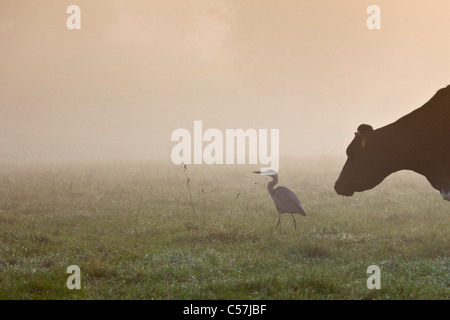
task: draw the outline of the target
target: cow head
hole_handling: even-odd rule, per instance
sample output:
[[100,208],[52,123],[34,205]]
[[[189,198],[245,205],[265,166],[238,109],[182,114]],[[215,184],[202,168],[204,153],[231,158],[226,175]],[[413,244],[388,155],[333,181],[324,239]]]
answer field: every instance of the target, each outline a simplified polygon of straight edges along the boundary
[[367,190],[372,188],[381,182],[385,178],[381,171],[377,167],[377,151],[373,144],[375,132],[371,125],[363,124],[358,127],[353,140],[348,147],[346,152],[348,158],[334,187],[336,192],[340,195],[351,196],[356,192]]

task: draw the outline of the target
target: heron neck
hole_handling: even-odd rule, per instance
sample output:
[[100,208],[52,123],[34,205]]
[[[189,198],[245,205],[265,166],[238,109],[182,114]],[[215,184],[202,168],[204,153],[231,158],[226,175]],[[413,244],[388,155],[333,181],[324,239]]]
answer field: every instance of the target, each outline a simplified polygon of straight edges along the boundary
[[272,181],[269,182],[267,186],[268,190],[270,194],[273,194],[275,189],[274,190],[274,186],[278,183],[278,175],[272,175],[274,176],[270,176],[272,177]]

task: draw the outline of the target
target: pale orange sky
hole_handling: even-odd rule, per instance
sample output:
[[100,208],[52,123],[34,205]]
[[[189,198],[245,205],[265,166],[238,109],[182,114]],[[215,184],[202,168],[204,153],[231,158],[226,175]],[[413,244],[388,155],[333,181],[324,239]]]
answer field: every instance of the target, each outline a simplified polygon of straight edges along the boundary
[[[311,0],[305,1],[245,0],[220,1],[212,0],[138,0],[54,1],[2,0],[0,4],[0,161],[39,161],[132,158],[169,158],[174,143],[170,141],[170,133],[181,126],[192,131],[193,120],[202,120],[204,128],[273,128],[280,129],[280,155],[333,154],[345,156],[345,149],[358,125],[364,121],[380,128],[423,104],[440,88],[450,84],[450,18],[450,2],[446,0],[421,1],[393,0]],[[66,29],[66,9],[71,3],[81,6],[82,30],[70,31]],[[381,30],[368,30],[366,7],[375,3],[381,7]]]

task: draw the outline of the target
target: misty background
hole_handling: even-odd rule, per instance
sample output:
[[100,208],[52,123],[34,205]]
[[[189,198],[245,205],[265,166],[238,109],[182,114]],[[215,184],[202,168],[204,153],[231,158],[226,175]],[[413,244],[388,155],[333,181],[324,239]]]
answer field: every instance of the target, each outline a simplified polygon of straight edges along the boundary
[[[171,148],[177,143],[169,141],[171,132],[179,127],[193,131],[193,120],[203,120],[203,129],[250,128],[280,129],[280,157],[325,154],[345,157],[345,150],[359,124],[368,123],[377,128],[392,122],[424,104],[437,90],[450,84],[450,44],[448,40],[450,4],[447,0],[420,1],[392,0],[365,1],[357,0],[317,0],[313,1],[237,0],[224,1],[208,0],[138,0],[54,1],[0,0],[0,160],[6,162],[130,159],[170,159]],[[367,6],[377,4],[381,9],[381,30],[370,30],[366,28]],[[71,3],[81,7],[81,30],[68,30],[66,9]]]

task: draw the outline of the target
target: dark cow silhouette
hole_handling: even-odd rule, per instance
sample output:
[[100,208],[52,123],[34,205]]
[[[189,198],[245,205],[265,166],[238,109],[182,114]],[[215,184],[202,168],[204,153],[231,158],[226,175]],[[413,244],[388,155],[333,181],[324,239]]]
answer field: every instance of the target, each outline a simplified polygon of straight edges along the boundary
[[355,192],[359,192],[374,188],[390,174],[400,170],[412,170],[426,177],[433,187],[440,192],[445,200],[450,201],[450,85],[445,88],[439,90],[426,104],[391,124],[375,130],[370,125],[364,124],[359,126],[353,140],[347,148],[347,154],[348,158],[334,187],[336,192],[341,195],[352,196]]

